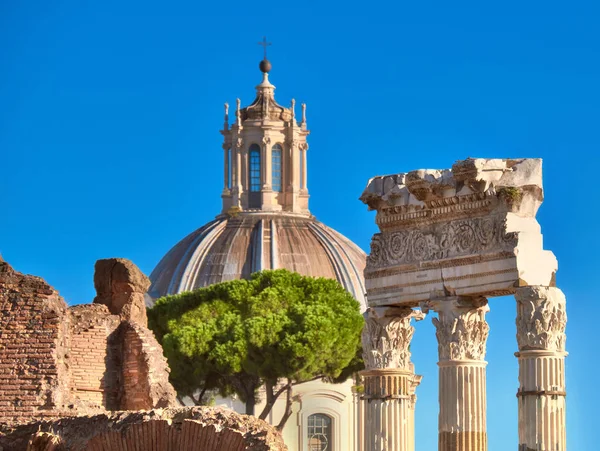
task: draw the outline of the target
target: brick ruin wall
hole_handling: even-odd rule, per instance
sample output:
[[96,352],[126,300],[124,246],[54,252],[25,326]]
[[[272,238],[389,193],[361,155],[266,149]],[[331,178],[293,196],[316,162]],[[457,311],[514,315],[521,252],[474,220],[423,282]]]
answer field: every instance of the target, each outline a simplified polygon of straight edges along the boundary
[[40,278],[34,277],[25,278],[20,274],[13,271],[8,264],[0,262],[0,422],[17,421],[54,411],[58,405],[62,404],[66,395],[64,383],[67,370],[64,362],[65,346],[65,338],[68,332],[64,319],[67,315],[67,306],[54,290]]
[[119,316],[111,315],[106,305],[93,304],[76,306],[69,308],[69,321],[70,341],[67,355],[70,372],[70,387],[72,396],[79,401],[79,409],[83,406],[92,409],[96,406],[100,406],[105,409],[112,410],[119,408],[119,393],[121,350],[117,332],[121,322]]
[[[142,302],[146,287],[143,274],[132,263],[118,259],[111,259],[105,266],[137,272],[126,294],[133,302],[123,301],[123,294],[119,299],[120,309],[111,314],[110,293],[103,298],[104,303],[99,303],[69,307],[53,288],[40,278],[21,274],[15,271],[5,262],[0,261],[0,424],[12,425],[38,419],[101,412],[107,410],[130,409],[146,409],[176,405],[175,393],[168,381],[168,368],[160,346],[145,324],[145,315],[140,315],[138,306],[131,307],[132,303]],[[118,275],[110,274],[108,278],[113,282],[118,281]]]
[[228,409],[203,407],[162,409],[140,412],[121,412],[101,414],[91,417],[74,417],[55,422],[38,422],[18,427],[6,435],[0,435],[0,451],[159,451],[286,451],[287,449],[280,434],[269,424],[252,416],[240,415]]
[[192,451],[286,451],[281,434],[262,420],[225,409],[204,407],[176,408],[176,395],[168,380],[168,367],[160,345],[147,327],[143,296],[147,287],[147,280],[132,263],[121,259],[100,260],[96,265],[95,283],[98,295],[92,304],[69,307],[53,288],[40,278],[18,273],[0,259],[0,451],[167,451],[171,450]]

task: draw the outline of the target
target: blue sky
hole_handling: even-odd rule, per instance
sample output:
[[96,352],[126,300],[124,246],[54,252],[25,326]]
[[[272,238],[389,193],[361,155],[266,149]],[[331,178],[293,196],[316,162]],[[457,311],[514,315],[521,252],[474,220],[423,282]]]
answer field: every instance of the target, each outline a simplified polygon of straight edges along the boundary
[[[538,214],[547,247],[558,256],[558,282],[568,299],[568,441],[570,450],[593,450],[599,396],[589,378],[596,379],[598,296],[597,258],[600,254],[596,200],[600,154],[600,60],[599,7],[593,2],[325,2],[172,2],[2,1],[0,5],[0,252],[17,270],[45,277],[71,304],[93,300],[93,266],[96,259],[117,256],[129,258],[148,274],[172,244],[219,213],[222,170],[221,134],[224,102],[249,104],[260,77],[257,65],[263,53],[257,43],[265,33],[270,41],[271,77],[279,103],[306,102],[310,134],[309,177],[312,213],[368,250],[375,218],[357,199],[370,176],[422,168],[444,168],[465,157],[543,157],[546,199]],[[511,297],[491,300],[488,381],[488,425],[491,451],[503,451],[517,447],[515,306]],[[430,319],[418,324],[412,350],[417,369],[424,377],[417,407],[417,450],[436,450],[437,398],[436,343]]]

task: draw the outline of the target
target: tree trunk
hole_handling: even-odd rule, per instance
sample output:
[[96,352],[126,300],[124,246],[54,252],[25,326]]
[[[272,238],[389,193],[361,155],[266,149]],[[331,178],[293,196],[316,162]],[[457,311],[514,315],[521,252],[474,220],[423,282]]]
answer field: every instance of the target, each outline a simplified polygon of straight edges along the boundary
[[254,416],[255,412],[255,402],[254,393],[252,393],[252,395],[248,397],[247,398],[245,405],[245,414]]
[[292,413],[293,395],[293,390],[292,381],[288,379],[286,391],[286,404],[285,411],[282,417],[280,422],[276,428],[278,431],[282,431],[287,421],[290,417]]
[[266,403],[264,408],[259,417],[260,420],[265,420],[272,408],[276,400],[274,392],[274,384],[270,381],[266,381],[265,383],[266,399]]

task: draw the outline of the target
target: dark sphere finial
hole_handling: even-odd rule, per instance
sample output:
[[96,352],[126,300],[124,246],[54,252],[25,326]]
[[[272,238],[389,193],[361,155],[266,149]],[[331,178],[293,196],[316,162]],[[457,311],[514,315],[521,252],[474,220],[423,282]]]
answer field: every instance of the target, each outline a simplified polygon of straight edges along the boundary
[[259,67],[262,73],[269,73],[272,67],[271,62],[265,58],[260,62]]

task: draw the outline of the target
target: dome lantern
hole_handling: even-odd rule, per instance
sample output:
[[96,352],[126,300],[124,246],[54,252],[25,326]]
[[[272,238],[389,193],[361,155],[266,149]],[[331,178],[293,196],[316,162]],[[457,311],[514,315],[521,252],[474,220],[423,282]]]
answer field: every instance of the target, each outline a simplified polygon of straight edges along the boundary
[[259,65],[263,78],[261,83],[256,86],[256,97],[251,104],[243,108],[238,104],[235,123],[231,127],[227,124],[221,132],[224,137],[224,187],[222,195],[223,206],[222,213],[243,211],[286,212],[309,216],[307,178],[307,137],[310,132],[306,129],[305,104],[302,104],[302,122],[298,125],[293,110],[295,100],[290,108],[279,105],[275,99],[275,86],[268,80],[272,65],[266,57],[266,48],[269,44],[264,37],[262,44],[265,50],[264,58]]

